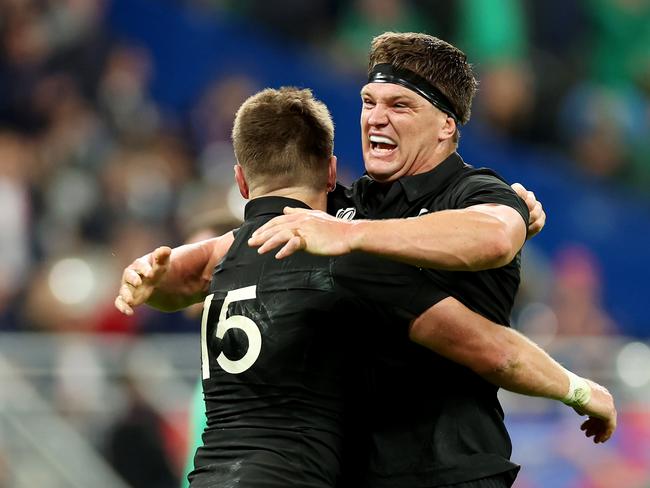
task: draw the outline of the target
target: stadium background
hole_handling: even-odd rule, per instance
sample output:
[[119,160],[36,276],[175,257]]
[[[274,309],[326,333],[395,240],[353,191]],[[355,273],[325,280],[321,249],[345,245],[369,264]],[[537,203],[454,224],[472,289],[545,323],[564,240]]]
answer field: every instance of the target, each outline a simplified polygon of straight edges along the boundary
[[471,123],[462,130],[460,152],[469,163],[493,167],[510,181],[521,181],[543,201],[549,219],[545,231],[525,246],[524,280],[513,319],[515,326],[540,343],[567,366],[610,387],[619,403],[619,430],[607,445],[595,446],[579,435],[579,419],[567,408],[549,401],[502,395],[517,462],[524,464],[516,487],[650,487],[650,320],[647,312],[650,241],[650,2],[643,0],[375,0],[245,0],[0,0],[0,487],[178,487],[186,438],[186,410],[199,362],[196,320],[184,314],[165,315],[146,309],[127,319],[111,308],[121,271],[131,260],[163,242],[175,246],[206,225],[229,225],[240,216],[242,201],[231,190],[233,156],[228,137],[234,112],[243,99],[263,86],[308,86],[331,108],[336,124],[336,151],[344,181],[360,175],[363,167],[358,140],[359,89],[364,82],[365,56],[372,36],[386,30],[425,31],[451,41],[467,52],[482,80]]

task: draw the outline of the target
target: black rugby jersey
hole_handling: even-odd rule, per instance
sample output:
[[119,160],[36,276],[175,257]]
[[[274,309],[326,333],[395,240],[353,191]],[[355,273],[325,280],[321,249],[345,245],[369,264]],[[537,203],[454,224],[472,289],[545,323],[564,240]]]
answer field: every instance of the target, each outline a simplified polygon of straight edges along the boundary
[[[368,485],[376,488],[409,486],[415,488],[424,488],[472,480],[507,471],[517,472],[518,466],[510,461],[511,443],[503,421],[504,414],[496,395],[498,389],[468,369],[411,343],[403,338],[391,337],[390,331],[386,334],[373,336],[375,356],[369,364],[371,382],[370,413],[373,435],[373,447],[368,474]],[[331,196],[328,206],[330,213],[344,217],[379,219],[416,217],[423,214],[450,209],[460,209],[483,203],[496,203],[510,206],[519,212],[526,223],[529,217],[527,206],[497,174],[487,169],[476,169],[464,163],[458,154],[454,153],[434,169],[426,173],[402,178],[391,184],[381,184],[364,175],[349,188],[338,186]],[[507,326],[520,278],[520,255],[503,268],[474,272],[455,272],[439,270],[425,270],[432,282],[473,310],[491,320]]]
[[400,337],[407,337],[410,320],[447,295],[438,291],[419,269],[358,254],[331,259],[299,253],[282,260],[275,260],[273,252],[262,255],[246,244],[253,231],[290,206],[306,207],[302,202],[280,197],[264,197],[250,201],[246,207],[246,218],[225,258],[216,268],[204,308],[201,337],[203,386],[206,405],[207,427],[195,458],[195,470],[189,475],[192,487],[224,487],[253,488],[358,486],[341,478],[341,467],[345,384],[353,389],[362,373],[360,366],[365,360],[366,348],[363,342],[368,330],[381,326]]

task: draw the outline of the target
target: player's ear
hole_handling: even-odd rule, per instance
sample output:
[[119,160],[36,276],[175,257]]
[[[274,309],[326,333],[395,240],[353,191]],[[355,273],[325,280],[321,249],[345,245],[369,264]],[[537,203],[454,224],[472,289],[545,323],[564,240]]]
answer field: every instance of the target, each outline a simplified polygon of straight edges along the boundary
[[328,183],[327,188],[328,192],[333,191],[336,186],[337,170],[337,158],[334,154],[330,158],[328,170]]
[[249,188],[248,183],[246,180],[245,175],[242,168],[239,164],[234,165],[235,179],[238,186],[240,193],[244,199],[249,199]]
[[441,129],[439,133],[439,139],[442,141],[452,139],[456,131],[457,127],[455,120],[451,116],[447,116],[444,124]]

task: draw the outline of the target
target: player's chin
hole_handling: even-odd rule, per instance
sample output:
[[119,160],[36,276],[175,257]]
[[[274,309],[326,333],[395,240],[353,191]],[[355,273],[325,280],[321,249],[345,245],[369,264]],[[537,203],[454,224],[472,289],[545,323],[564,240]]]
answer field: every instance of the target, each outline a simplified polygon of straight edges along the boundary
[[385,182],[395,179],[400,169],[399,164],[393,161],[382,158],[373,157],[372,155],[367,155],[365,162],[365,168],[368,174],[375,180]]

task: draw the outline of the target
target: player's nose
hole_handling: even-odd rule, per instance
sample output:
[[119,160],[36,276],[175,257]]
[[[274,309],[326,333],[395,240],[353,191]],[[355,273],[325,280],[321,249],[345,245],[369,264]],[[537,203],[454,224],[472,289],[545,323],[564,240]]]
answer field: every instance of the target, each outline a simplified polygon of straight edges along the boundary
[[388,121],[387,111],[385,105],[381,104],[377,104],[369,110],[368,118],[367,120],[369,125],[374,126],[378,126],[387,125]]

